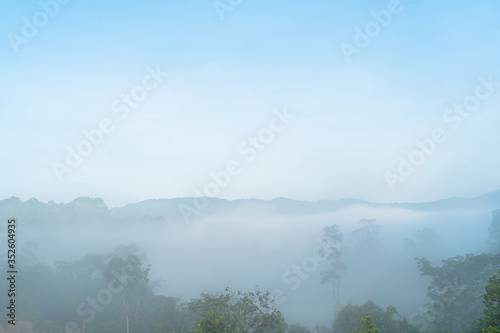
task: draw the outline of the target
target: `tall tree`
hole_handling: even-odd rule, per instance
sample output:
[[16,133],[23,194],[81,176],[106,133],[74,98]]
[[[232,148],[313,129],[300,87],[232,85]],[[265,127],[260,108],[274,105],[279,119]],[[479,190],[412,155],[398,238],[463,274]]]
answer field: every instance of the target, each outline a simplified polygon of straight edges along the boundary
[[343,235],[340,231],[338,225],[335,224],[324,228],[321,239],[322,247],[319,254],[326,258],[330,263],[329,269],[321,272],[321,284],[332,282],[332,290],[334,301],[334,312],[337,313],[341,306],[340,289],[340,283],[341,275],[345,272],[346,268],[345,264],[340,261],[341,253],[339,249],[339,245],[343,239]]
[[150,269],[149,265],[145,267],[136,255],[130,255],[125,259],[119,258],[115,258],[110,261],[104,273],[107,278],[111,278],[114,277],[119,279],[123,287],[121,291],[122,301],[125,314],[126,332],[130,333],[130,323],[137,315],[142,299],[150,294],[148,274]]

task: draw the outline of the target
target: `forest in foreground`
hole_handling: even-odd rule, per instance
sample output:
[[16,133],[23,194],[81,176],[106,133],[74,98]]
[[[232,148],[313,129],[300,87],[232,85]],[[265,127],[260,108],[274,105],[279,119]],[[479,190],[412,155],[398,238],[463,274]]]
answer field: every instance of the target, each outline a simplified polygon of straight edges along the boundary
[[[213,293],[203,292],[197,297],[184,302],[176,297],[157,294],[162,281],[150,278],[151,265],[147,262],[147,255],[134,244],[116,246],[114,251],[107,253],[90,253],[77,260],[56,262],[52,265],[41,262],[37,256],[37,245],[32,242],[25,244],[20,258],[18,285],[21,292],[17,295],[18,315],[15,325],[2,326],[0,332],[39,333],[65,332],[84,333],[146,332],[150,333],[197,332],[254,332],[325,333],[364,332],[368,333],[439,332],[500,333],[500,210],[495,210],[492,215],[485,252],[441,259],[438,265],[423,256],[414,259],[421,275],[430,278],[426,296],[431,301],[408,316],[400,314],[396,304],[384,307],[371,300],[358,304],[340,299],[342,277],[349,266],[344,260],[340,245],[345,237],[336,224],[324,228],[315,258],[328,264],[321,272],[321,282],[331,286],[331,326],[306,327],[292,318],[285,318],[279,309],[281,294],[275,291],[260,290],[258,286],[249,286],[245,291],[228,287]],[[359,222],[360,227],[353,231],[354,236],[361,238],[363,246],[371,250],[381,245],[378,236],[380,228],[374,219],[364,219]],[[430,239],[435,236],[431,230],[423,229],[420,233],[420,239]],[[293,268],[298,277],[309,269],[305,266]],[[8,289],[8,279],[2,279],[2,290]]]

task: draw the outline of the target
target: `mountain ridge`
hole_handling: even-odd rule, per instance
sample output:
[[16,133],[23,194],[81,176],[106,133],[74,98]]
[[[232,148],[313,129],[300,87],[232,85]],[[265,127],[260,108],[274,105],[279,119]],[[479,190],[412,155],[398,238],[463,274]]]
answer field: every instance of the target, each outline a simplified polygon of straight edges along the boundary
[[0,200],[0,215],[5,219],[14,217],[26,220],[27,224],[51,227],[74,225],[86,225],[94,223],[121,226],[139,223],[152,223],[159,224],[180,221],[186,222],[186,216],[194,220],[198,218],[215,216],[242,209],[252,212],[258,212],[270,214],[294,215],[311,215],[332,212],[355,206],[361,206],[379,208],[396,208],[417,211],[430,211],[434,212],[457,209],[468,209],[495,210],[500,208],[500,190],[469,198],[461,197],[454,197],[434,201],[415,203],[400,202],[390,203],[381,203],[352,198],[347,198],[335,200],[323,200],[312,202],[285,198],[281,197],[270,200],[256,199],[240,199],[230,200],[218,198],[195,197],[184,197],[165,199],[149,199],[109,209],[102,198],[79,197],[68,203],[56,203],[52,201],[44,203],[32,198],[24,202],[16,197]]
[[[310,206],[324,209],[328,207],[329,210],[336,210],[355,205],[364,205],[374,207],[394,207],[415,210],[430,210],[435,211],[458,208],[485,208],[489,206],[496,206],[500,209],[500,190],[487,193],[474,197],[454,197],[425,202],[396,202],[384,203],[374,202],[353,198],[346,198],[334,200],[326,200],[312,201],[296,200],[282,197],[266,200],[253,198],[247,199],[236,199],[232,200],[210,197],[200,197],[196,198],[192,197],[184,197],[165,199],[148,199],[120,207],[110,209],[111,211],[116,210],[130,209],[153,201],[157,202],[165,203],[169,201],[176,201],[178,205],[182,203],[187,204],[196,209],[196,205],[191,202],[195,199],[201,200],[206,198],[212,203],[216,203],[216,205],[222,205],[230,203],[237,204],[253,203],[268,204],[272,203],[276,208],[285,204],[293,204],[296,206]],[[210,203],[206,209],[211,206]]]

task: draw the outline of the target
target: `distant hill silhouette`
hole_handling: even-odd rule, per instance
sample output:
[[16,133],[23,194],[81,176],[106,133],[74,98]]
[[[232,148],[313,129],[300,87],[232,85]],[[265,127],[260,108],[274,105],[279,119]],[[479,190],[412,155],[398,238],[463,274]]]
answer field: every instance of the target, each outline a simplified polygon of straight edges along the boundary
[[[450,198],[432,202],[414,203],[378,203],[355,199],[350,198],[337,200],[325,200],[314,202],[301,201],[284,198],[278,198],[271,200],[250,199],[228,200],[216,198],[210,198],[208,206],[202,210],[203,214],[209,214],[211,215],[249,206],[269,213],[286,214],[299,214],[303,215],[323,213],[335,211],[352,206],[357,205],[382,208],[399,208],[417,211],[442,211],[456,209],[490,209],[492,210],[500,208],[500,190],[494,192],[485,194],[474,198]],[[160,215],[173,217],[178,215],[179,205],[184,204],[193,208],[197,208],[193,203],[193,198],[174,198],[172,199],[152,199],[124,206],[125,207],[110,209],[114,213],[136,213],[142,211],[146,211],[153,215]]]
[[[460,209],[494,210],[500,208],[500,190],[472,198],[451,198],[431,202],[413,203],[379,203],[350,198],[337,200],[326,200],[311,202],[279,198],[271,200],[250,199],[230,200],[215,198],[194,198],[190,197],[165,199],[150,199],[117,208],[109,209],[101,198],[80,197],[68,203],[56,203],[52,201],[44,203],[33,198],[24,202],[16,197],[0,200],[0,213],[3,220],[14,216],[32,228],[64,228],[70,226],[100,224],[105,224],[118,227],[139,223],[149,223],[160,224],[184,220],[179,208],[191,209],[193,219],[223,214],[242,209],[270,214],[310,215],[331,212],[354,206],[363,206],[379,208],[397,208],[415,211],[442,211]],[[202,209],[198,209],[193,200],[209,203]]]

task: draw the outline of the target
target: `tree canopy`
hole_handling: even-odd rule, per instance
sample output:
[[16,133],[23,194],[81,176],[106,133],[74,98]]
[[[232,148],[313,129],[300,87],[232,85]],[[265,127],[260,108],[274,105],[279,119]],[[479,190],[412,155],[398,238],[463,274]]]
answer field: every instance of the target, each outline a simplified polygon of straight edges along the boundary
[[412,333],[416,333],[419,331],[414,326],[410,325],[405,317],[400,316],[397,310],[394,306],[388,306],[385,310],[372,301],[368,301],[361,306],[355,305],[350,302],[343,306],[337,315],[333,324],[333,329],[335,333],[353,332],[362,333],[366,332],[375,333],[399,333],[403,332]]
[[480,315],[484,306],[481,297],[488,282],[488,278],[494,274],[500,265],[500,255],[484,254],[477,255],[469,254],[464,257],[458,256],[444,260],[441,266],[433,266],[431,262],[424,258],[417,258],[418,266],[422,275],[432,277],[432,282],[428,289],[427,294],[431,301],[429,314],[434,318],[434,322],[438,328],[449,331],[454,332],[458,330],[462,331]]

